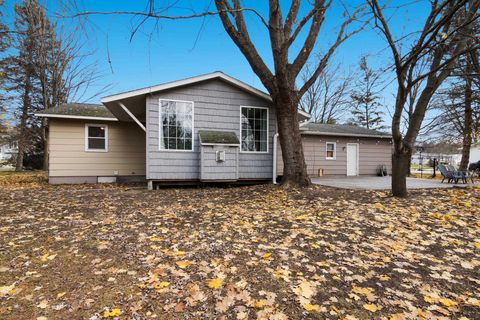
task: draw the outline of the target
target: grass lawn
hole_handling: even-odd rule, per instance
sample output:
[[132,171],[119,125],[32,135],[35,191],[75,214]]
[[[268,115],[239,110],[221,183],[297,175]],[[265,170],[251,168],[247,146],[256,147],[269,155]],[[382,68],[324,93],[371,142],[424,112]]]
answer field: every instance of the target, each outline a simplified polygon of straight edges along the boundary
[[287,191],[272,185],[222,189],[214,188],[166,189],[155,191],[117,186],[50,186],[35,179],[31,182],[0,185],[0,319],[9,319],[239,319],[478,319],[480,312],[480,238],[479,205],[480,189],[414,191],[408,200],[395,199],[382,192],[353,191],[314,187],[300,191]]

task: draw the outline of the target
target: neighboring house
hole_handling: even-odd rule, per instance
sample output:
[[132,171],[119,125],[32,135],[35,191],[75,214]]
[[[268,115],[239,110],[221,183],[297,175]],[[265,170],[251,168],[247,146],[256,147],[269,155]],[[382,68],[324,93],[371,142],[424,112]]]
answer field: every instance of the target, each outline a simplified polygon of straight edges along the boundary
[[472,163],[480,161],[480,143],[474,143],[476,144],[472,144],[470,151],[469,163]]
[[413,153],[411,163],[417,165],[421,165],[426,166],[432,164],[434,159],[439,163],[446,163],[454,165],[458,165],[461,160],[461,154],[457,154],[435,153],[420,153],[418,152],[414,154]]
[[0,142],[0,162],[4,162],[8,160],[9,160],[16,155],[18,151],[16,142]]
[[[341,175],[345,176],[370,175],[375,175],[381,166],[385,165],[389,174],[391,174],[392,142],[391,135],[386,133],[350,125],[327,124],[311,123],[301,124],[301,131],[306,165],[308,174],[312,177],[322,175]],[[283,162],[280,150],[277,159],[277,173],[280,177],[283,171]]]
[[[54,183],[89,183],[119,181],[147,180],[151,189],[155,182],[181,183],[204,181],[271,181],[276,179],[277,156],[276,113],[269,95],[221,72],[209,74],[122,93],[106,97],[101,100],[103,105],[77,104],[65,104],[36,114],[49,119],[49,182]],[[346,151],[350,155],[356,154],[356,174],[375,174],[375,168],[382,164],[390,165],[383,154],[392,154],[389,136],[381,136],[370,131],[362,136],[354,132],[342,132],[340,125],[337,132],[329,133],[314,130],[304,134],[306,146],[311,145],[309,138],[318,141],[319,152],[333,156],[328,162],[337,169],[330,171],[326,165],[326,174],[347,174]],[[337,143],[333,151],[321,141],[324,134],[329,135],[329,141]],[[299,119],[304,120],[308,119],[308,114],[299,111]],[[370,152],[381,152],[381,157],[371,157]],[[312,175],[318,166],[314,160]],[[377,145],[381,140],[383,149]],[[312,156],[307,156],[308,164]],[[306,131],[310,124],[305,126]]]

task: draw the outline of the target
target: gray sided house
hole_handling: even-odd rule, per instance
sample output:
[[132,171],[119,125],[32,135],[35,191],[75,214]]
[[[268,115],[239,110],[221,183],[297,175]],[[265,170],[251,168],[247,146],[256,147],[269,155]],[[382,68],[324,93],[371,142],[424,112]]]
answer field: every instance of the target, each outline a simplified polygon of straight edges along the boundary
[[[150,189],[156,183],[275,181],[282,168],[276,125],[276,113],[269,95],[221,72],[204,75],[113,95],[101,99],[102,105],[78,104],[65,104],[36,114],[49,119],[49,182],[54,183],[89,183],[123,181],[148,181]],[[311,135],[304,134],[304,143],[309,145],[311,137],[320,141],[312,146],[312,164],[308,164],[311,157],[307,156],[308,171],[315,175],[318,166],[317,153],[325,155],[332,153],[321,143],[324,132],[310,128],[313,124],[301,126],[305,132],[312,131]],[[373,148],[371,152],[379,151],[383,154],[391,154],[390,138],[386,135],[362,138],[358,151],[360,157],[356,159],[362,163],[362,149]],[[339,143],[334,152],[338,160],[338,166],[345,166],[345,170],[325,171],[327,173],[346,174],[346,166],[342,161],[341,134],[333,132]],[[374,167],[388,161],[379,161],[373,156],[367,156],[366,160],[375,162],[368,165]],[[305,121],[309,116],[300,111],[300,118]],[[379,138],[382,142],[381,147],[377,147]],[[344,143],[357,143],[349,140]],[[361,169],[356,174],[363,174]]]

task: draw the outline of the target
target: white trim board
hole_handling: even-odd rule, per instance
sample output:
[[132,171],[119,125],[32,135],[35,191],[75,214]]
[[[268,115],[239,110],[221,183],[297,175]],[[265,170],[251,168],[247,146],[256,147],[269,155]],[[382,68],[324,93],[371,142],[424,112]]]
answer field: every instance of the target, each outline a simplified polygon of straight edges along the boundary
[[392,139],[392,136],[387,135],[387,136],[372,135],[366,134],[358,134],[342,133],[322,132],[301,130],[300,128],[300,134],[303,135],[312,135],[329,136],[350,137],[366,137],[370,138],[387,139]]
[[74,119],[90,120],[109,121],[120,121],[116,118],[103,117],[85,116],[63,115],[59,114],[58,114],[33,114],[38,117],[55,118]]

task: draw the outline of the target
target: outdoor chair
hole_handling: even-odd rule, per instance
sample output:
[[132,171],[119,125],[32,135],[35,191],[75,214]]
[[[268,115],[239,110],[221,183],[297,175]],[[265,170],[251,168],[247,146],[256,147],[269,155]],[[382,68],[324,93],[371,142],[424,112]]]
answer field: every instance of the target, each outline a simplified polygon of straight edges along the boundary
[[461,179],[465,182],[463,173],[454,170],[450,170],[444,165],[440,164],[439,163],[438,168],[442,176],[442,184],[446,179],[449,184],[453,181],[456,183]]
[[447,168],[448,171],[451,171],[457,173],[457,175],[461,177],[463,183],[468,183],[468,179],[470,179],[472,182],[473,184],[473,174],[467,171],[464,171],[456,170],[454,166],[452,165],[448,165]]

